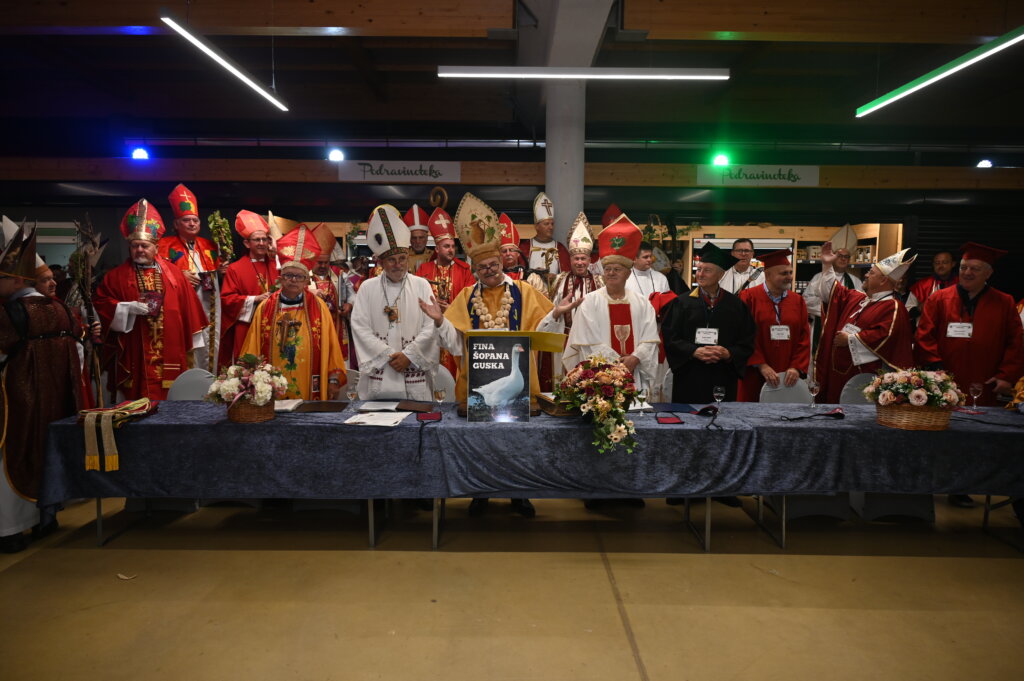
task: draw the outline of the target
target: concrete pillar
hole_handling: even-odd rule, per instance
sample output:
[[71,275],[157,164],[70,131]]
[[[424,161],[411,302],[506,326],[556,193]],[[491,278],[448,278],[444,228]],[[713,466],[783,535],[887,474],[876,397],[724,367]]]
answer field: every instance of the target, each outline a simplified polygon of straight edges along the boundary
[[580,80],[553,80],[545,84],[546,116],[545,190],[554,205],[555,215],[555,239],[561,243],[565,242],[574,219],[583,208],[585,122],[585,82]]

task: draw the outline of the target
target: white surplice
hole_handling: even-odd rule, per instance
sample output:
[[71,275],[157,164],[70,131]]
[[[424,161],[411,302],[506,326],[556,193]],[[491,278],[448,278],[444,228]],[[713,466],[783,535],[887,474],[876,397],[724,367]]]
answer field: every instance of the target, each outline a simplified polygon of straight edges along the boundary
[[[599,354],[610,359],[616,359],[621,355],[613,349],[609,305],[623,305],[627,302],[613,301],[608,295],[605,287],[586,295],[583,301],[575,311],[563,358],[563,367],[567,373],[580,362],[595,354]],[[640,388],[650,389],[655,378],[658,364],[658,349],[660,341],[655,314],[652,305],[636,291],[626,289],[625,294],[630,310],[633,353],[640,361],[634,376]]]
[[[353,302],[350,323],[354,343],[359,361],[360,377],[358,389],[360,399],[398,399],[431,400],[433,379],[438,366],[440,354],[434,323],[419,307],[419,300],[429,301],[432,294],[430,284],[423,278],[410,274],[397,284],[382,274],[363,282]],[[390,356],[401,351],[412,363],[404,373],[394,371],[388,363]],[[398,307],[398,322],[390,322],[385,311],[386,306]]]

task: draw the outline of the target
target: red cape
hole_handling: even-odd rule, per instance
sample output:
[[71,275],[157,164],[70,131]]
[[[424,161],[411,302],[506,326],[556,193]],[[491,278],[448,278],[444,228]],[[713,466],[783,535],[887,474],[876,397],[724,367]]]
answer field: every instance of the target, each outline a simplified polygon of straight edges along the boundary
[[156,367],[161,369],[161,380],[152,380],[147,372],[146,349],[151,343],[148,325],[144,317],[138,317],[131,332],[118,334],[109,330],[117,303],[140,300],[134,264],[129,260],[107,273],[97,289],[93,302],[106,333],[106,344],[117,353],[111,370],[112,391],[120,389],[129,400],[147,397],[153,400],[165,399],[169,386],[179,374],[189,368],[188,357],[192,347],[192,335],[208,327],[208,320],[193,290],[179,269],[163,258],[157,257],[156,262],[162,274],[164,290],[163,311],[164,320],[162,350]]
[[[810,337],[806,304],[802,296],[790,290],[779,305],[780,319],[776,318],[775,307],[762,285],[742,290],[739,296],[749,309],[757,327],[754,351],[747,361],[748,365],[739,386],[739,401],[758,403],[761,389],[765,381],[757,365],[766,363],[779,374],[793,367],[803,373],[807,372],[810,359]],[[790,340],[771,340],[771,326],[778,324],[787,325],[790,330]]]
[[[273,286],[278,277],[276,262],[273,258],[267,258],[263,263],[254,263],[247,254],[228,266],[221,290],[221,308],[222,330],[220,350],[218,361],[220,366],[228,366],[238,357],[251,322],[242,322],[238,320],[244,308],[246,298],[251,295],[255,296],[267,291]],[[260,274],[266,278],[261,287]]]

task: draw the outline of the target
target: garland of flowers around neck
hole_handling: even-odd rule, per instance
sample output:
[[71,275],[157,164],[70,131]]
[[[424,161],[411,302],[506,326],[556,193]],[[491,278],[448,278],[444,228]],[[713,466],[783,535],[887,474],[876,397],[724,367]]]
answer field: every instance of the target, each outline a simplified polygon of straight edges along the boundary
[[483,300],[482,293],[483,286],[479,284],[475,285],[471,301],[473,312],[480,320],[484,329],[509,329],[509,315],[513,302],[513,298],[509,290],[509,286],[507,282],[503,286],[503,291],[498,312],[492,316]]
[[400,322],[399,307],[398,308],[400,298],[405,289],[407,279],[407,275],[403,277],[400,290],[396,296],[393,303],[388,302],[387,285],[390,281],[386,277],[382,277],[382,282],[381,289],[385,304],[383,310],[389,322],[390,325]]

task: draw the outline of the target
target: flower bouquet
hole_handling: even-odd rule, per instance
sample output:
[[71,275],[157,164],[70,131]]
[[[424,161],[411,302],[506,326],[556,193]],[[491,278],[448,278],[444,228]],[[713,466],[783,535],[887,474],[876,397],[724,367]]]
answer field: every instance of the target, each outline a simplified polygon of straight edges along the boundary
[[948,426],[951,412],[954,407],[964,404],[965,396],[958,388],[952,376],[943,371],[929,371],[913,369],[880,373],[863,391],[866,398],[876,404],[878,424],[909,430],[946,430]]
[[250,423],[270,420],[274,418],[274,397],[284,397],[288,388],[288,382],[281,372],[261,358],[251,354],[246,354],[237,359],[237,363],[228,367],[210,386],[206,399],[213,402],[228,404],[228,420],[244,423]]
[[595,355],[580,363],[554,388],[555,395],[559,400],[592,419],[594,439],[593,443],[600,453],[609,452],[621,443],[631,454],[636,443],[633,437],[635,430],[634,423],[626,418],[628,406],[638,397],[632,373],[620,363]]

